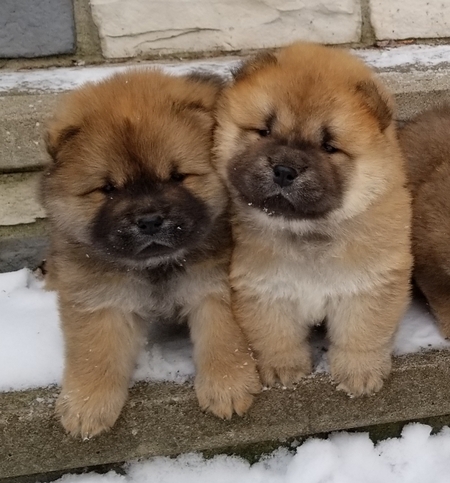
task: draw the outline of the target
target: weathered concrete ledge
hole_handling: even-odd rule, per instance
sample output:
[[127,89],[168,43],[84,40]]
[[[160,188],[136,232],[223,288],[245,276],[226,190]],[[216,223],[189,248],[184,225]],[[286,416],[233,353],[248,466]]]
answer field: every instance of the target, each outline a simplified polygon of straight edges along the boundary
[[47,226],[46,220],[37,220],[36,222],[27,224],[4,226],[0,226],[0,272],[7,272],[17,270],[24,267],[36,268],[46,256],[46,250],[48,245]]
[[219,452],[225,448],[241,448],[255,443],[282,442],[292,438],[332,431],[446,415],[450,414],[450,351],[440,351],[405,356],[395,359],[393,372],[383,388],[376,396],[352,399],[335,389],[327,375],[316,375],[306,379],[294,389],[273,389],[261,393],[247,416],[243,418],[235,417],[230,421],[223,421],[202,412],[198,407],[193,388],[189,385],[161,384],[137,384],[131,391],[129,400],[117,424],[111,432],[85,442],[73,439],[66,435],[52,415],[57,389],[43,389],[0,394],[0,479],[125,461],[158,455],[172,455],[193,451]]

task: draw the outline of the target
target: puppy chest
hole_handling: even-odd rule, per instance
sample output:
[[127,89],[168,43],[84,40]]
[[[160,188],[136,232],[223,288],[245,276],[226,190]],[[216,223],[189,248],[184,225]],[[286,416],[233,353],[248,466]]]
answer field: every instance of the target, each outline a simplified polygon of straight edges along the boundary
[[159,280],[155,283],[148,282],[145,288],[140,290],[140,297],[143,302],[143,311],[152,316],[170,318],[185,318],[193,308],[198,307],[204,299],[210,296],[222,296],[228,293],[229,289],[227,281],[227,273],[221,270],[199,270],[194,267],[189,267],[192,269],[177,274],[173,277],[163,280]]
[[147,316],[151,318],[155,317],[158,318],[167,318],[174,319],[179,317],[180,309],[180,305],[176,295],[176,285],[172,283],[166,283],[168,284],[149,285],[145,298],[143,309]]
[[292,257],[274,258],[270,262],[256,263],[246,269],[234,270],[232,278],[232,283],[235,290],[242,291],[259,298],[276,303],[280,300],[288,300],[298,305],[299,309],[307,319],[320,320],[326,316],[327,308],[330,299],[347,294],[354,294],[369,289],[373,284],[372,276],[361,267],[347,266],[341,259],[330,257],[319,259],[303,257]]

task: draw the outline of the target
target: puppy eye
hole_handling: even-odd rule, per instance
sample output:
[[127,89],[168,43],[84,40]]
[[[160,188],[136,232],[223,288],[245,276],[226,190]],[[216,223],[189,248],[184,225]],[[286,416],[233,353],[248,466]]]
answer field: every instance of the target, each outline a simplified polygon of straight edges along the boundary
[[102,188],[101,186],[100,191],[106,194],[109,194],[116,190],[116,187],[111,183],[106,183]]
[[322,149],[328,153],[331,154],[335,153],[339,150],[338,149],[330,144],[331,143],[324,142],[322,145]]
[[270,129],[264,129],[260,130],[257,130],[258,135],[262,137],[266,137],[270,135],[271,133]]
[[173,172],[170,177],[171,181],[177,182],[181,182],[185,179],[187,175],[180,173],[176,172]]

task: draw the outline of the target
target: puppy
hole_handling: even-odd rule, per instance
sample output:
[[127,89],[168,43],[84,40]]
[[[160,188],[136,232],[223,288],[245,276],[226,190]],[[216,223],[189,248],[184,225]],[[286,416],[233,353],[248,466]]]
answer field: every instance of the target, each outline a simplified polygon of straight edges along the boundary
[[147,323],[157,319],[186,319],[190,326],[197,372],[195,386],[200,406],[220,417],[231,417],[233,411],[241,415],[248,409],[259,386],[257,371],[242,332],[232,317],[228,279],[230,240],[226,190],[213,169],[210,158],[213,123],[212,109],[221,86],[217,79],[197,76],[171,77],[157,71],[128,71],[96,84],[87,85],[72,93],[58,111],[48,130],[47,145],[52,161],[42,180],[42,201],[49,216],[51,245],[48,263],[50,286],[57,289],[66,354],[62,391],[57,404],[57,412],[67,432],[87,438],[110,428],[117,419],[126,399],[131,376]]
[[234,249],[231,266],[232,304],[234,313],[255,351],[263,383],[270,386],[278,380],[284,385],[294,383],[313,369],[308,338],[311,326],[326,319],[330,345],[328,355],[332,376],[342,389],[353,395],[369,394],[379,390],[390,371],[393,335],[409,300],[411,263],[410,244],[410,200],[393,120],[393,101],[368,68],[349,54],[339,49],[304,43],[296,43],[274,54],[264,53],[245,63],[235,74],[234,82],[224,90],[218,103],[215,142],[215,163],[231,194],[234,206]]
[[431,308],[439,322],[444,337],[450,337],[450,249],[448,242],[450,229],[450,105],[444,105],[422,113],[406,125],[399,133],[401,146],[407,161],[409,184],[411,190],[413,218],[412,229],[412,247],[414,258],[414,277],[417,284],[429,301]]

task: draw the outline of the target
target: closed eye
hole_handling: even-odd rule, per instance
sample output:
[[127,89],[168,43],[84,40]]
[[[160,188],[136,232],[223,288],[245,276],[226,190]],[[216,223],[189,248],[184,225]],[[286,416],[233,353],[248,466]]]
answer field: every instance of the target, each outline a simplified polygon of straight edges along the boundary
[[101,193],[106,195],[110,195],[118,190],[117,186],[110,182],[106,182],[103,185],[88,189],[80,194],[81,197],[90,195],[94,193]]
[[333,154],[339,151],[341,151],[336,147],[336,143],[333,135],[330,131],[329,128],[325,127],[322,131],[322,141],[321,148],[326,152],[329,154]]
[[178,172],[172,172],[170,178],[170,180],[174,182],[179,183],[185,180],[187,176],[187,174]]
[[169,178],[169,182],[170,181],[174,183],[181,183],[188,178],[201,176],[209,174],[209,171],[205,172],[193,172],[191,171],[187,172],[183,172],[179,171],[175,168],[171,173]]
[[267,137],[271,134],[271,130],[267,128],[268,129],[258,129],[257,132],[260,137]]
[[111,193],[117,189],[112,183],[107,183],[99,189],[102,192],[106,194],[110,194]]
[[330,154],[336,153],[340,150],[328,142],[324,142],[322,145],[322,149],[326,152]]
[[251,126],[242,127],[243,130],[253,132],[257,134],[261,137],[267,137],[271,135],[273,130],[273,126],[275,121],[275,116],[270,114],[263,124],[257,127]]

